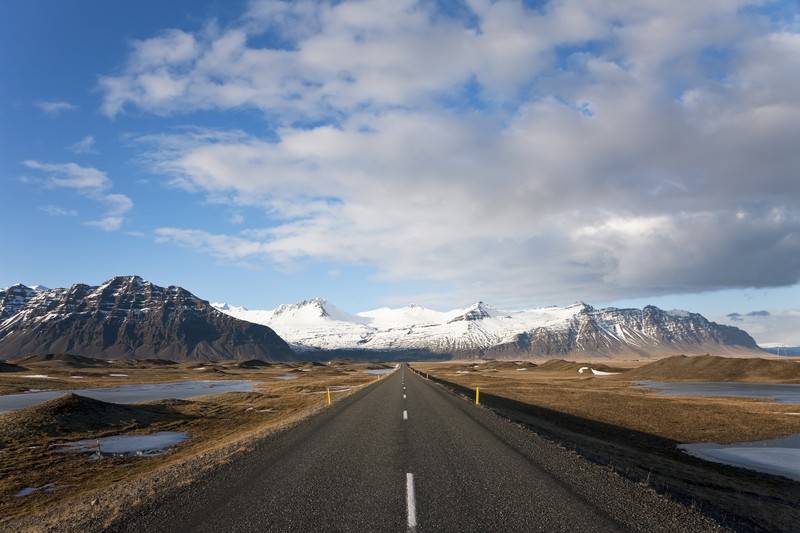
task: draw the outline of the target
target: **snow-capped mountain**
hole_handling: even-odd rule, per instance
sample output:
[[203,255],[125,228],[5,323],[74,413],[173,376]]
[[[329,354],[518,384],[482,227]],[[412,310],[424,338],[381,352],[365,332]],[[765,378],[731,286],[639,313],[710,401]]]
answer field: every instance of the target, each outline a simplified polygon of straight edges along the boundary
[[19,283],[0,290],[0,321],[4,320],[17,313],[35,295],[43,290],[47,290],[46,288],[38,285],[31,287]]
[[19,285],[0,290],[0,357],[14,357],[34,353],[69,352],[87,356],[160,357],[174,359],[217,359],[240,358],[284,359],[292,358],[293,354],[288,345],[268,327],[236,319],[216,310],[207,302],[180,287],[160,287],[137,276],[118,276],[96,287],[78,283],[68,288],[39,290]]
[[616,355],[659,355],[672,352],[701,353],[712,351],[716,353],[752,352],[759,351],[755,342],[745,331],[711,322],[698,314],[681,311],[666,311],[650,306],[640,309],[595,308],[582,302],[566,307],[549,307],[504,313],[480,301],[467,308],[441,312],[414,305],[400,308],[381,308],[352,315],[339,310],[324,300],[314,299],[263,311],[212,303],[218,309],[235,317],[271,327],[298,351],[329,350],[360,351],[365,350],[384,353],[403,351],[421,354],[459,356],[491,355],[496,356],[567,356],[571,354]]

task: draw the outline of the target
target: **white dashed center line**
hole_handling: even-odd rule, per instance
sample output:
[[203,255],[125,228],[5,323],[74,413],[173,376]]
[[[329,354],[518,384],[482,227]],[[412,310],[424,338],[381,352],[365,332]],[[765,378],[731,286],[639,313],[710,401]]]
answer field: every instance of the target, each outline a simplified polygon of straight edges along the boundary
[[404,410],[403,413],[403,420],[408,420],[408,415],[407,410]]
[[407,500],[407,522],[409,530],[414,531],[417,525],[415,497],[414,490],[414,483],[413,474],[407,472],[406,478]]

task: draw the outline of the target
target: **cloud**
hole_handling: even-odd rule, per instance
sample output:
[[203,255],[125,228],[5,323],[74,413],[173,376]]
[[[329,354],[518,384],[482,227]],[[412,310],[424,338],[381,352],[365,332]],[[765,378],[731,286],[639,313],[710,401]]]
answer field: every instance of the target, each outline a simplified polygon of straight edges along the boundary
[[229,217],[229,221],[231,224],[238,225],[244,224],[245,220],[244,216],[240,213],[236,212]]
[[78,211],[71,209],[66,209],[58,206],[52,205],[46,205],[44,206],[40,206],[39,209],[47,214],[47,215],[56,217],[63,216],[78,216]]
[[67,147],[71,152],[78,154],[96,154],[97,152],[94,148],[95,142],[95,138],[91,135],[87,135],[79,141]]
[[[103,216],[99,219],[85,222],[86,225],[97,227],[106,231],[118,230],[125,220],[124,215],[133,208],[133,202],[127,195],[110,192],[112,182],[103,171],[92,167],[86,167],[73,163],[47,163],[34,160],[25,160],[22,164],[31,169],[40,171],[46,176],[39,182],[47,188],[70,189],[101,204],[105,208]],[[46,213],[51,214],[78,214],[73,211],[64,211],[54,206],[47,206]]]
[[66,101],[62,101],[58,100],[54,101],[45,101],[42,100],[34,102],[34,105],[47,115],[55,117],[58,116],[64,112],[69,111],[76,110],[77,106]]
[[224,29],[211,24],[196,34],[174,29],[134,43],[126,63],[100,80],[104,112],[112,117],[130,107],[157,114],[257,109],[275,132],[263,137],[246,131],[189,129],[140,137],[148,162],[173,185],[232,207],[262,207],[273,224],[228,235],[193,228],[166,228],[160,238],[233,260],[269,260],[288,265],[311,258],[374,266],[381,279],[435,282],[454,304],[479,296],[505,305],[643,296],[742,287],[785,286],[800,281],[800,155],[793,142],[800,136],[799,66],[800,36],[786,23],[764,19],[747,1],[683,2],[614,2],[563,0],[532,9],[519,2],[470,1],[463,14],[444,11],[435,3],[379,0],[360,2],[253,2],[238,24]]
[[743,313],[732,313],[717,319],[717,321],[734,325],[743,329],[753,336],[761,346],[765,346],[778,344],[792,346],[800,346],[800,330],[797,326],[800,322],[800,309],[779,309],[770,311],[763,310]]
[[170,227],[162,227],[155,230],[156,242],[163,244],[176,244],[181,246],[204,251],[220,259],[233,262],[238,262],[256,256],[267,257],[267,251],[262,243],[241,237],[215,234],[199,230],[193,230]]

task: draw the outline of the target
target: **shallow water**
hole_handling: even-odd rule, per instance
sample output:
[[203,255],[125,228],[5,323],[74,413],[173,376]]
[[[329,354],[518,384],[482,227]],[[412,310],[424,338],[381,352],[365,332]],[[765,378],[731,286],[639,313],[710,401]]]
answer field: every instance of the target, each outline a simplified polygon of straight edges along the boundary
[[727,445],[712,443],[682,444],[677,447],[698,458],[766,473],[779,475],[792,479],[800,481],[800,433],[792,436],[762,441],[735,443]]
[[363,371],[367,373],[369,374],[378,375],[380,375],[387,374],[392,372],[396,369],[392,368],[382,368],[380,369],[367,369]]
[[773,384],[726,382],[675,382],[637,381],[637,386],[655,389],[661,396],[690,396],[713,397],[744,397],[766,399],[781,403],[800,403],[800,384]]
[[83,396],[103,401],[124,404],[166,399],[184,399],[199,396],[229,392],[250,392],[253,388],[253,382],[245,380],[209,381],[208,380],[171,383],[141,384],[122,385],[117,387],[34,392],[6,395],[0,395],[0,413],[11,411],[31,406],[63,395],[70,392]]
[[282,380],[287,381],[285,380],[290,380],[297,379],[298,376],[294,374],[284,374],[286,375],[275,376],[275,379]]
[[189,433],[179,432],[163,431],[149,435],[118,435],[97,439],[88,439],[68,443],[55,451],[59,452],[96,453],[116,455],[153,455],[161,453],[189,438]]

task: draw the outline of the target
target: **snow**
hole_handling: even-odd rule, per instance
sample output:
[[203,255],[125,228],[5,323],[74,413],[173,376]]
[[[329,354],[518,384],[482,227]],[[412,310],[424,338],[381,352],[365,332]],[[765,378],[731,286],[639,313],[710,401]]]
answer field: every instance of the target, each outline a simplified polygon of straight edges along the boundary
[[592,374],[596,376],[602,376],[615,375],[620,373],[614,372],[609,372],[592,369],[591,370]]

